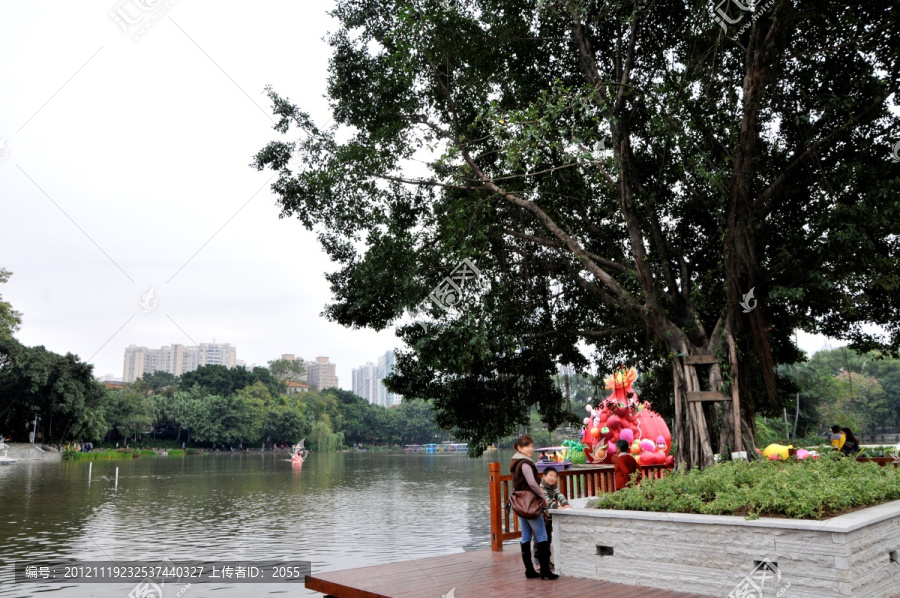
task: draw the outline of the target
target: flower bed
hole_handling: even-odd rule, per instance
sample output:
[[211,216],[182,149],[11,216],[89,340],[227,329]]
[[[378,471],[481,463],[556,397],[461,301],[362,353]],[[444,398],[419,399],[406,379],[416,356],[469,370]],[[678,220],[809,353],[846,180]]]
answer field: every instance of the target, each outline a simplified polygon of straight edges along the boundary
[[900,469],[893,467],[881,467],[875,462],[858,462],[850,458],[843,458],[837,453],[825,453],[820,459],[792,460],[788,461],[726,462],[701,470],[678,472],[660,479],[646,479],[639,486],[600,496],[591,506],[604,509],[689,513],[716,515],[741,515],[749,518],[766,517],[784,517],[802,519],[822,519],[866,507],[900,499]]

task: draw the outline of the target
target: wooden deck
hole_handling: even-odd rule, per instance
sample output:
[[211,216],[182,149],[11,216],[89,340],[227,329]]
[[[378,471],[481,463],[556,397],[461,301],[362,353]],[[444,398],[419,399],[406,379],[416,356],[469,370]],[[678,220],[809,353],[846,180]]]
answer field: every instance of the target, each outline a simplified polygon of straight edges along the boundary
[[336,598],[443,598],[453,589],[452,598],[507,598],[511,596],[527,596],[531,598],[578,598],[608,596],[626,596],[630,598],[705,598],[698,595],[563,576],[556,580],[526,579],[519,549],[500,552],[479,550],[340,571],[317,574],[306,578],[305,587]]

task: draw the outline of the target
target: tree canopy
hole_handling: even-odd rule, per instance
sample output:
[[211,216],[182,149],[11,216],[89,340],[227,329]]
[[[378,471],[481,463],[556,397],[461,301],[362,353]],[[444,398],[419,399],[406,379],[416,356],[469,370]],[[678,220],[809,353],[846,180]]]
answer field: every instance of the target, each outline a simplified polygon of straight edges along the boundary
[[[899,169],[889,161],[891,135],[900,120],[889,108],[900,86],[900,31],[894,2],[778,1],[752,15],[729,3],[725,11],[740,30],[713,21],[706,1],[459,0],[449,9],[441,0],[337,0],[328,89],[335,124],[325,127],[270,88],[279,134],[296,128],[299,137],[272,141],[255,156],[254,167],[274,169],[282,217],[297,217],[319,240],[340,269],[328,275],[334,298],[324,313],[341,325],[382,329],[412,313],[428,317],[432,325],[398,328],[412,350],[399,355],[390,390],[433,402],[440,425],[456,428],[479,448],[527,423],[532,404],[552,428],[566,418],[558,388],[551,380],[557,362],[586,368],[585,347],[601,372],[624,360],[652,375],[650,401],[674,401],[676,445],[681,463],[711,464],[713,453],[751,444],[755,412],[780,411],[788,397],[775,366],[802,359],[790,336],[797,328],[849,340],[857,350],[900,350]],[[687,393],[705,389],[725,392],[740,408],[736,431],[729,404],[687,402]],[[485,275],[447,294],[446,278],[466,258]],[[698,374],[687,356],[716,356],[718,363]],[[872,333],[866,324],[881,325],[887,334]],[[426,299],[441,284],[440,302]]]

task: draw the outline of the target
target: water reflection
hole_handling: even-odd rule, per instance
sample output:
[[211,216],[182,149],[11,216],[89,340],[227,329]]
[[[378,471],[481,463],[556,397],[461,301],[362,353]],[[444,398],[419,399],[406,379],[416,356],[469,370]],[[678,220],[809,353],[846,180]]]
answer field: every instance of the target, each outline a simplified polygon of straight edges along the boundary
[[[0,469],[0,565],[0,598],[17,598],[49,593],[54,597],[124,598],[135,584],[13,584],[10,564],[17,560],[174,560],[312,560],[313,572],[363,566],[490,547],[486,459],[469,459],[463,454],[359,453],[311,454],[301,467],[294,467],[286,454],[229,454],[94,462],[88,485],[88,462],[22,462]],[[294,584],[245,585],[195,584],[184,593],[185,598],[213,595],[218,597],[275,595],[318,596]],[[118,489],[115,484],[115,467],[119,468]],[[179,586],[165,592],[174,596]]]

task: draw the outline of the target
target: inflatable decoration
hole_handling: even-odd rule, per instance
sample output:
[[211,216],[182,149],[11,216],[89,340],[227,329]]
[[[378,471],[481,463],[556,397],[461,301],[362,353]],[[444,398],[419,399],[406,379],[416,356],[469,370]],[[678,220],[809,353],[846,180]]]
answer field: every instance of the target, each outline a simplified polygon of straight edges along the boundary
[[784,446],[777,444],[771,444],[762,451],[763,457],[769,460],[787,460],[792,453],[794,452],[793,445]]
[[585,405],[590,415],[586,418],[582,436],[582,441],[587,462],[612,464],[617,450],[615,444],[619,439],[629,443],[629,450],[641,465],[670,465],[675,458],[671,455],[671,435],[667,425],[661,416],[653,411],[649,402],[641,402],[632,386],[637,376],[635,369],[622,367],[605,380],[606,388],[613,392],[596,407]]

